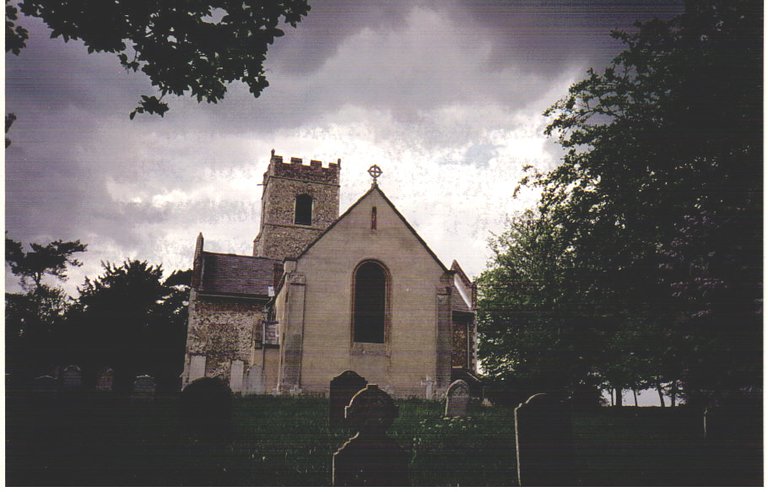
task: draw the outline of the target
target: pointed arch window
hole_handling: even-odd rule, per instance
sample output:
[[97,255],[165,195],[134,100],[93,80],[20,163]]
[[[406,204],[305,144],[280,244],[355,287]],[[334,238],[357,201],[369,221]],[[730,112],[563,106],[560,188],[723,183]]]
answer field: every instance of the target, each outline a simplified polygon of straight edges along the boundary
[[388,289],[389,279],[388,273],[380,263],[373,261],[365,261],[358,266],[354,274],[353,329],[353,341],[357,343],[384,343],[387,320]]
[[311,196],[306,194],[301,194],[296,196],[295,209],[295,218],[294,223],[300,225],[312,225],[312,216],[313,200]]

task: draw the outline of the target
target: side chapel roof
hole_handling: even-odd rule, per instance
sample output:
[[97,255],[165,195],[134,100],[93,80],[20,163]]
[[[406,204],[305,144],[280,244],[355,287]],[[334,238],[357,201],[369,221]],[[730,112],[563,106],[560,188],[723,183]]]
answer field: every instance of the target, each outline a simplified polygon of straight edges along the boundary
[[268,287],[274,285],[274,277],[275,265],[282,266],[282,262],[267,258],[208,252],[202,252],[202,276],[199,291],[204,294],[237,295],[241,296],[268,297]]
[[[474,302],[473,298],[474,294],[474,286],[457,261],[455,259],[450,268],[455,272],[454,279],[455,287],[452,292],[452,307],[453,311],[472,312]],[[463,289],[463,294],[459,292],[459,288]]]

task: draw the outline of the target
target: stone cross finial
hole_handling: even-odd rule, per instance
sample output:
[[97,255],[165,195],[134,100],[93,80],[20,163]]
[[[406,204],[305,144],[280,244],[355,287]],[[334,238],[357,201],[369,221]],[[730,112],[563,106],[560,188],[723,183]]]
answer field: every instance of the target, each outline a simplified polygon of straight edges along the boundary
[[375,186],[377,185],[377,178],[381,176],[383,172],[379,166],[375,164],[368,169],[369,176],[370,174],[373,178],[373,182],[372,185]]

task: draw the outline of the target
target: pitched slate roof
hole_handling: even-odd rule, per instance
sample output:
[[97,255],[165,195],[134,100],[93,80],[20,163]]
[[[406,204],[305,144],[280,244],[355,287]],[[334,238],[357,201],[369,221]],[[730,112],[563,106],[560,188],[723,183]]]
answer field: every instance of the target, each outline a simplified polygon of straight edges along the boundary
[[268,297],[268,286],[274,285],[274,272],[275,264],[282,265],[280,261],[266,258],[207,252],[203,252],[202,282],[199,292],[209,294],[220,294]]
[[456,260],[454,260],[451,266],[451,270],[455,272],[455,281],[457,281],[463,285],[465,293],[469,296],[469,303],[465,302],[462,296],[459,292],[457,288],[454,288],[452,294],[452,310],[457,311],[472,312],[471,306],[473,301],[472,300],[473,284]]

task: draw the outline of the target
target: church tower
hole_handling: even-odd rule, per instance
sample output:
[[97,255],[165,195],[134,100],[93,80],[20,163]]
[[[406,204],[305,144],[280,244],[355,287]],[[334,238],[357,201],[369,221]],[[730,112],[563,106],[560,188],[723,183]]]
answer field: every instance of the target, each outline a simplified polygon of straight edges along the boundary
[[311,160],[309,165],[304,165],[301,158],[291,158],[289,162],[283,162],[283,156],[275,155],[273,149],[268,169],[264,174],[263,185],[260,230],[254,242],[253,255],[280,260],[297,256],[312,241],[330,225],[339,216],[339,179],[341,166],[340,160],[325,167],[318,160]]

